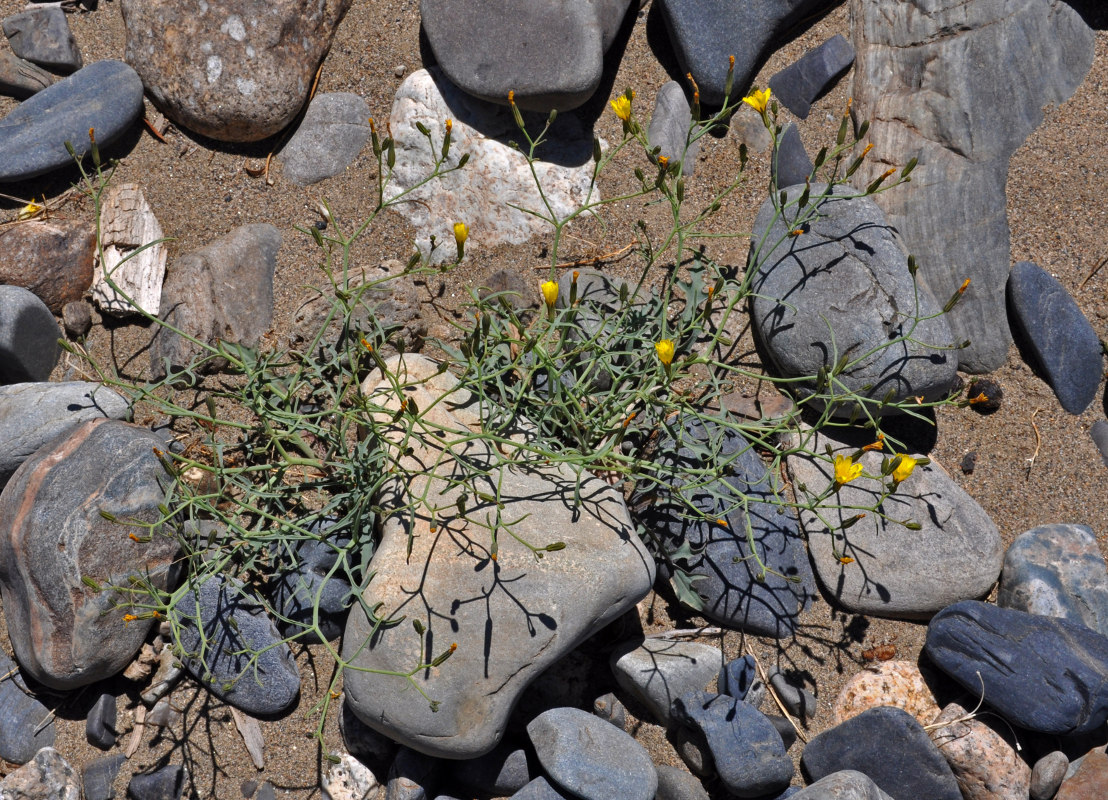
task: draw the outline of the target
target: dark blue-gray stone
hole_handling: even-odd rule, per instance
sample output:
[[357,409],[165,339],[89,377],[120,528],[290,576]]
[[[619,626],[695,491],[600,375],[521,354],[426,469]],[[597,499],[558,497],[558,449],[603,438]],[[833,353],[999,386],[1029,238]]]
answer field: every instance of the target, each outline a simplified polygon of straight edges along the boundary
[[787,787],[794,772],[794,766],[775,727],[765,716],[751,706],[732,697],[704,692],[691,692],[675,700],[672,710],[673,719],[687,729],[698,742],[703,743],[711,754],[717,775],[730,793],[742,798],[751,798],[782,791]]
[[127,792],[127,797],[133,800],[181,800],[187,780],[187,773],[184,767],[180,765],[167,765],[152,772],[135,774],[128,783]]
[[703,104],[722,106],[730,56],[735,56],[732,96],[743,96],[762,63],[785,33],[806,18],[819,15],[838,4],[838,0],[678,0],[662,0],[660,5],[672,45],[683,73],[691,73],[698,84]]
[[617,797],[623,800],[653,800],[657,787],[656,771],[645,749],[629,735],[586,711],[567,706],[543,712],[527,725],[527,732],[548,778],[557,786],[584,800],[610,800]]
[[709,800],[709,796],[700,780],[685,770],[667,765],[658,765],[656,769],[659,783],[656,800]]
[[1022,261],[1012,267],[1007,284],[1009,321],[1021,344],[1025,346],[1033,366],[1040,370],[1065,410],[1074,414],[1081,414],[1094,400],[1104,371],[1102,349],[1098,335],[1064,287],[1051,275],[1033,263]]
[[984,702],[1017,726],[1044,733],[1062,735],[1087,733],[1103,725],[1108,718],[1108,639],[1084,625],[995,606],[979,601],[961,601],[939,612],[929,623],[925,651],[930,660],[975,696],[980,696],[984,685]]
[[[291,636],[311,627],[318,613],[318,627],[324,638],[330,641],[341,635],[348,609],[353,601],[351,585],[346,579],[347,575],[339,561],[351,541],[350,532],[344,531],[336,535],[322,535],[321,539],[307,538],[272,546],[278,573],[271,578],[268,590],[273,607],[291,622],[279,621],[279,627],[285,635]],[[306,644],[319,643],[320,639],[313,629],[297,637],[297,641]],[[285,572],[284,564],[293,567]]]
[[[841,770],[855,770],[866,775],[883,791],[896,800],[963,800],[957,781],[945,759],[918,721],[902,709],[888,705],[870,709],[818,735],[807,744],[801,759],[802,768],[810,781],[818,781]],[[812,794],[813,798],[827,796],[822,794]]]
[[[637,517],[659,539],[670,554],[687,544],[693,553],[681,561],[689,573],[701,577],[692,582],[692,590],[699,596],[703,613],[715,622],[755,634],[784,638],[794,633],[797,616],[817,591],[796,521],[775,499],[767,469],[750,444],[735,431],[690,417],[664,422],[656,462],[662,486],[685,487],[684,469],[728,468],[726,476],[714,483],[693,488],[686,498],[703,517],[690,510],[687,502],[655,485],[641,486],[631,502],[632,509],[643,508]],[[751,552],[747,536],[748,523],[759,556],[770,570],[763,576]],[[718,457],[713,465],[698,453],[712,440],[718,441]]]
[[[169,611],[177,643],[186,655],[185,668],[215,695],[226,702],[254,716],[267,717],[278,714],[290,707],[297,698],[300,686],[299,672],[291,651],[258,601],[250,597],[240,583],[217,575],[207,580],[194,590],[184,593]],[[260,653],[254,663],[253,653]],[[199,656],[204,646],[203,661]]]
[[[837,186],[829,193],[825,184],[812,184],[806,208],[797,209],[804,185],[787,188],[786,209],[779,213],[777,196],[767,199],[755,220],[747,269],[753,274],[751,307],[754,332],[767,357],[767,369],[783,377],[800,378],[833,369],[844,354],[851,359],[835,380],[869,401],[873,413],[891,412],[882,402],[891,391],[891,401],[923,396],[925,402],[946,396],[956,376],[957,357],[943,347],[953,346],[953,337],[939,304],[922,286],[915,284],[907,267],[908,254],[895,230],[875,203],[845,186]],[[813,383],[791,384],[789,390],[801,396],[811,395]],[[844,404],[833,412],[848,417],[853,410],[852,404]]]
[[113,784],[127,758],[122,752],[113,755],[105,756],[89,761],[81,770],[82,793],[85,800],[111,800],[116,797]]
[[719,673],[717,679],[717,686],[720,694],[725,694],[740,700],[745,700],[748,694],[758,682],[755,660],[752,655],[746,655],[726,663]]
[[90,710],[86,719],[86,737],[89,743],[102,750],[107,750],[114,746],[117,739],[116,723],[117,715],[117,699],[115,695],[105,692],[99,697]]
[[16,664],[0,650],[0,675],[12,677],[0,681],[0,758],[16,764],[24,764],[30,761],[41,748],[53,746],[55,741],[55,727],[52,712],[31,695],[23,681]]
[[805,183],[814,169],[814,165],[801,142],[797,125],[790,123],[784,129],[771,163],[771,175],[775,187],[782,188]]
[[[46,381],[57,361],[60,353],[58,341],[63,335],[48,307],[35,295],[23,287],[0,285],[0,385],[36,381]],[[0,153],[4,152],[2,141],[4,132],[0,129]]]
[[1080,623],[1108,637],[1108,569],[1093,531],[1085,525],[1059,523],[1039,526],[1017,536],[1007,550],[996,601],[997,606]]
[[503,741],[489,753],[479,757],[454,763],[451,773],[455,782],[450,785],[461,785],[482,793],[495,796],[505,796],[520,790],[532,779],[526,752],[519,744]]
[[59,5],[29,9],[2,19],[3,31],[8,40],[15,55],[26,60],[55,71],[68,73],[80,68],[83,63],[81,55],[67,21],[65,12]]
[[308,186],[340,173],[358,156],[370,135],[368,107],[362,97],[354,93],[339,92],[315,95],[296,131],[279,153],[283,166],[283,176],[298,186]]
[[507,104],[509,91],[514,91],[515,102],[524,109],[546,112],[555,108],[562,111],[576,108],[589,99],[600,85],[604,54],[614,41],[631,0],[547,0],[538,4],[532,0],[472,0],[463,4],[452,0],[421,0],[420,7],[423,30],[440,67],[452,83],[471,95],[494,103]]
[[26,180],[74,163],[64,145],[68,141],[80,157],[90,150],[89,129],[94,129],[97,143],[101,149],[113,142],[143,113],[143,85],[136,72],[124,62],[110,60],[93,63],[27,99],[0,121],[0,151],[5,155],[0,164],[0,183]]
[[691,110],[682,86],[674,81],[669,81],[660,88],[656,96],[655,105],[648,131],[648,141],[651,148],[661,147],[659,155],[669,158],[671,163],[682,162],[682,175],[693,176],[699,145],[699,139],[688,145],[692,117]]
[[836,78],[852,65],[855,51],[843,36],[837,34],[804,55],[797,61],[774,75],[768,82],[773,96],[798,117],[806,120],[813,102],[828,89]]
[[544,777],[540,776],[535,779],[511,796],[511,800],[575,800],[574,796],[561,792],[551,785]]

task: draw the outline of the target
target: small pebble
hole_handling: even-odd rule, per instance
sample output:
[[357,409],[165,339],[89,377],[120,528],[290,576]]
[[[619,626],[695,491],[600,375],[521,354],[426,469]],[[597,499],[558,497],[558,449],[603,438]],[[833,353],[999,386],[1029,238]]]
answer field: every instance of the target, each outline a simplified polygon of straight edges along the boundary
[[1055,794],[1060,786],[1069,766],[1069,758],[1061,751],[1054,751],[1042,757],[1035,763],[1032,770],[1030,786],[1030,800],[1050,800]]
[[116,725],[117,711],[117,697],[108,693],[103,693],[97,700],[90,711],[86,720],[86,737],[89,743],[103,750],[108,750],[115,744],[117,737]]
[[62,310],[63,325],[68,336],[74,340],[87,335],[92,326],[91,307],[86,301],[74,301],[66,304]]
[[978,379],[971,382],[966,394],[972,408],[980,414],[990,414],[998,410],[1001,406],[1003,398],[1003,390],[999,383],[990,379]]
[[394,67],[393,73],[396,78],[403,78],[403,77],[407,71],[407,68],[405,64],[399,64]]
[[977,454],[976,451],[972,451],[965,454],[960,465],[962,472],[967,475],[973,474],[975,470],[977,458]]
[[1097,448],[1106,467],[1108,467],[1108,422],[1101,420],[1097,420],[1092,426],[1090,430],[1090,434]]
[[170,764],[150,773],[133,775],[127,787],[127,797],[133,800],[178,800],[182,798],[187,778],[187,773],[183,766]]
[[608,693],[596,698],[593,704],[593,712],[599,717],[611,723],[621,730],[625,730],[626,718],[626,710],[623,704],[617,699],[613,693]]

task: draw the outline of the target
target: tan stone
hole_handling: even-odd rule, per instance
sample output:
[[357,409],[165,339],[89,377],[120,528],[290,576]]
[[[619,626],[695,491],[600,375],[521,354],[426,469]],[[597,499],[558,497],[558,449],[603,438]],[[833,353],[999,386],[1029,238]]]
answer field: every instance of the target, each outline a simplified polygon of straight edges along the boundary
[[945,707],[928,734],[947,761],[959,784],[964,800],[1026,800],[1030,791],[1031,769],[1020,757],[1002,734],[1005,723],[993,714],[967,720],[968,710],[955,702]]
[[834,704],[834,726],[839,724],[871,708],[882,706],[894,706],[902,709],[913,715],[921,725],[929,725],[941,711],[917,666],[909,661],[893,660],[872,665],[854,676],[844,686]]

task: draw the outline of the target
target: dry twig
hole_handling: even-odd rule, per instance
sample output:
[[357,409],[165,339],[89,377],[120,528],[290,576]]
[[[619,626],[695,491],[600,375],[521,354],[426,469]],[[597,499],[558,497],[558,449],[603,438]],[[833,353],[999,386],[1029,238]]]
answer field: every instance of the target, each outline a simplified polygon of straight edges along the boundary
[[1035,422],[1035,415],[1043,409],[1037,408],[1031,413],[1030,422],[1034,432],[1036,441],[1035,449],[1032,455],[1028,460],[1027,467],[1027,474],[1026,479],[1029,479],[1031,472],[1040,450],[1041,442],[1041,437],[1040,432]]

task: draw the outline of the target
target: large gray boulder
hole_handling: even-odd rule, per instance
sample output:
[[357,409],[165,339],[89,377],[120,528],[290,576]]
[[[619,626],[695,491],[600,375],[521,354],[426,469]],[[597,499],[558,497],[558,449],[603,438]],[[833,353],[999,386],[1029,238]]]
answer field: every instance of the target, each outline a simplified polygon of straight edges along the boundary
[[941,298],[968,277],[973,281],[950,321],[956,341],[970,340],[970,347],[957,354],[962,370],[985,373],[1003,365],[1011,339],[1005,312],[1005,287],[1010,261],[1009,228],[1006,213],[1006,183],[1009,158],[1043,119],[1042,107],[1066,100],[1082,82],[1093,61],[1094,35],[1076,10],[1062,0],[907,0],[895,3],[851,0],[856,55],[852,110],[856,121],[871,120],[869,138],[875,152],[854,176],[857,186],[866,185],[891,166],[900,167],[913,157],[920,160],[911,185],[879,195],[878,202],[920,263],[924,282]]
[[[553,663],[647,595],[655,576],[654,561],[636,534],[621,496],[598,478],[586,477],[580,485],[581,507],[574,509],[575,476],[566,468],[503,467],[478,440],[446,451],[411,439],[412,450],[401,463],[416,475],[404,486],[390,486],[379,499],[386,511],[381,540],[369,567],[375,576],[351,611],[345,628],[343,658],[351,662],[343,677],[347,704],[366,724],[402,744],[429,755],[460,760],[489,752],[502,738],[509,714],[525,688]],[[476,405],[454,378],[423,357],[408,356],[386,360],[388,373],[405,386],[404,397],[420,409],[426,426],[445,428],[451,441],[479,427]],[[390,379],[369,378],[362,391],[375,402],[394,409],[399,402]],[[489,469],[488,474],[458,486],[461,473],[455,457]],[[401,509],[407,498],[424,496],[438,508],[436,520],[421,506],[412,515]],[[445,663],[402,678],[422,661],[449,652],[455,643],[457,647]],[[566,547],[537,556],[519,540],[540,548],[560,540]],[[378,626],[365,610],[384,620],[407,616],[405,624]],[[441,704],[435,713],[416,688]],[[464,514],[459,514],[457,502],[465,494]],[[499,529],[494,557],[492,527]],[[425,627],[422,633],[412,628],[417,619]]]
[[[823,367],[830,371],[844,355],[850,361],[836,378],[843,386],[874,402],[869,407],[876,414],[880,402],[891,392],[892,402],[918,396],[930,402],[947,394],[956,376],[957,358],[948,349],[954,342],[939,305],[928,291],[914,284],[907,266],[907,254],[896,231],[872,199],[857,196],[848,186],[838,186],[825,197],[826,185],[813,184],[808,207],[798,212],[797,207],[803,184],[786,189],[789,206],[779,213],[772,197],[762,205],[754,225],[747,271],[753,271],[751,309],[754,332],[776,372],[787,379],[814,375]],[[803,397],[816,388],[807,383],[790,389]],[[849,402],[836,413],[850,414],[854,406]],[[815,207],[816,215],[802,224]]]

